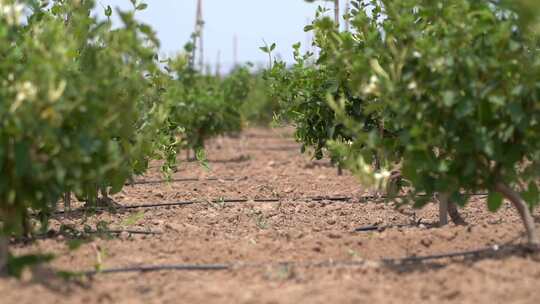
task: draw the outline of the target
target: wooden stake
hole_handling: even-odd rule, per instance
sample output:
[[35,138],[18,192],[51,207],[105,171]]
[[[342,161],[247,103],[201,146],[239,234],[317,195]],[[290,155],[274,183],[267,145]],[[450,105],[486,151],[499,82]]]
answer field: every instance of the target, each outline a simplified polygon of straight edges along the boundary
[[234,35],[233,38],[233,62],[235,68],[238,64],[238,39],[237,35]]
[[338,32],[340,28],[340,5],[339,0],[334,0],[334,5],[335,21],[336,27],[338,28]]
[[346,3],[345,10],[345,14],[347,15],[345,19],[345,31],[348,32],[350,31],[350,20],[349,16],[350,10],[350,0],[347,0]]
[[[305,51],[306,53],[310,51],[311,51],[312,43],[311,35],[310,32],[305,32]],[[306,26],[311,24],[311,22],[310,18],[306,18]]]
[[201,72],[203,72],[204,66],[204,47],[203,32],[204,26],[203,11],[202,0],[198,0],[197,13],[198,37],[199,35],[199,67]]
[[216,65],[216,77],[219,78],[221,77],[221,51],[219,51],[217,52]]
[[196,54],[197,48],[199,52],[198,57],[199,55],[198,62],[199,70],[203,73],[204,65],[204,53],[203,34],[204,24],[202,6],[202,0],[197,0],[197,7],[196,11],[195,24],[193,44],[192,62],[191,63],[193,68],[195,66],[196,58]]

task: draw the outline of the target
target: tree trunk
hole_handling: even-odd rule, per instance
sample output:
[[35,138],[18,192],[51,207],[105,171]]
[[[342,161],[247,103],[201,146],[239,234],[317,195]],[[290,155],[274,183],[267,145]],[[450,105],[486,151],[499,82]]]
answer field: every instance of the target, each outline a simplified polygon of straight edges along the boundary
[[101,195],[104,201],[108,201],[109,199],[108,193],[108,189],[105,187],[100,189]]
[[445,226],[448,224],[448,220],[449,200],[450,194],[448,193],[441,193],[437,195],[437,197],[439,201],[439,225],[440,227]]
[[69,191],[64,193],[64,215],[66,218],[69,217],[71,210],[71,191],[70,193]]
[[467,225],[466,221],[462,218],[458,211],[457,204],[451,201],[449,193],[441,193],[436,195],[439,202],[439,225],[444,226],[448,224],[448,216],[449,214],[453,223],[457,225]]
[[457,225],[467,225],[467,223],[461,216],[459,212],[457,204],[453,202],[449,201],[448,204],[448,213],[453,223]]
[[9,253],[8,248],[8,239],[6,236],[0,235],[0,277],[8,275],[7,274],[7,266]]
[[22,216],[21,220],[23,236],[29,238],[32,236],[33,230],[28,214],[28,210],[24,209],[22,211]]
[[540,247],[540,240],[536,231],[534,220],[528,207],[519,194],[510,187],[502,182],[497,182],[495,189],[512,203],[517,210],[522,220],[526,230],[527,234],[528,244],[536,248]]

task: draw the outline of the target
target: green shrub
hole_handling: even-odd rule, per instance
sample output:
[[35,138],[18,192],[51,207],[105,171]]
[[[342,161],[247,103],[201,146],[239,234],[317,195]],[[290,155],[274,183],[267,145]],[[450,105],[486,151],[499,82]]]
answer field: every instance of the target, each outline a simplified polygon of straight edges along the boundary
[[[447,193],[453,201],[464,205],[469,198],[462,192],[471,193],[485,190],[489,191],[488,206],[493,212],[501,206],[503,196],[509,199],[517,206],[527,226],[530,243],[539,243],[529,211],[537,205],[540,199],[537,185],[539,168],[540,104],[538,100],[538,79],[540,64],[533,34],[520,27],[520,15],[487,1],[465,1],[440,2],[407,0],[403,1],[372,1],[373,15],[369,16],[366,8],[357,10],[353,25],[357,31],[350,35],[330,33],[328,28],[318,27],[326,35],[336,37],[331,53],[335,65],[345,67],[345,72],[350,74],[351,87],[357,87],[356,94],[374,105],[363,109],[366,114],[377,112],[385,129],[396,136],[386,136],[384,132],[361,130],[367,122],[353,118],[342,111],[350,101],[343,99],[335,105],[342,119],[356,135],[354,144],[340,145],[341,152],[345,152],[349,166],[361,175],[382,178],[397,166],[401,169],[402,176],[412,184],[415,193],[429,194]],[[370,163],[364,147],[375,149],[384,157],[385,171],[374,171],[365,166]],[[416,200],[417,205],[422,206],[426,201]],[[526,208],[521,198],[528,204]]]
[[[113,30],[111,21],[99,21],[90,15],[95,1],[54,1],[50,7],[40,7],[31,2],[3,0],[0,4],[2,8],[0,16],[0,143],[0,209],[1,235],[17,235],[30,228],[25,224],[29,208],[44,215],[53,210],[63,193],[72,192],[91,203],[96,201],[100,189],[103,194],[118,192],[133,175],[142,173],[147,169],[149,157],[164,157],[166,153],[156,150],[168,146],[168,136],[160,129],[168,115],[168,106],[161,101],[160,72],[155,60],[157,42],[150,28],[135,21],[133,12],[119,12],[124,26]],[[0,268],[4,267],[6,252],[5,245],[0,248]],[[27,22],[22,23],[21,16],[28,16]]]
[[296,44],[296,65],[289,69],[278,61],[269,73],[286,115],[296,124],[298,140],[319,150],[324,147],[367,185],[385,185],[396,172],[408,182],[415,206],[420,207],[438,193],[443,202],[450,201],[464,205],[469,199],[467,193],[489,191],[488,208],[494,212],[500,207],[504,196],[516,206],[526,226],[530,244],[539,244],[530,210],[537,206],[540,199],[538,188],[540,123],[538,37],[535,27],[538,16],[529,11],[535,3],[526,1],[515,2],[475,1],[460,0],[444,2],[422,0],[386,1],[352,1],[351,32],[340,32],[331,19],[323,16],[324,10],[319,8],[316,20],[305,30],[314,30],[314,44],[320,54],[312,64],[306,64],[311,54],[300,55]]

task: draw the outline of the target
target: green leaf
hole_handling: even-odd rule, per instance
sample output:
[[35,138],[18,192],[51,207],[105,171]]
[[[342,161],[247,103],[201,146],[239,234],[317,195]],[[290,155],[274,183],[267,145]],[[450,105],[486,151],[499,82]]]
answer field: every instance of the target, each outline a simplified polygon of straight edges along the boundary
[[68,249],[72,251],[75,250],[79,249],[82,245],[88,243],[88,240],[78,239],[72,239],[67,242],[68,248]]
[[61,9],[62,10],[60,5],[56,4],[51,7],[51,13],[54,15],[58,15],[61,13]]
[[455,92],[451,91],[444,91],[442,94],[443,102],[445,106],[450,107],[456,103],[456,96]]
[[50,262],[55,256],[51,254],[37,254],[35,255],[25,255],[17,257],[10,256],[8,260],[8,273],[13,276],[19,278],[21,277],[23,270],[27,267],[29,267],[44,263]]
[[112,13],[112,9],[110,5],[107,5],[106,9],[105,7],[105,14],[107,17],[111,17]]
[[490,96],[489,99],[490,102],[495,105],[500,106],[504,106],[506,100],[504,96]]
[[139,212],[133,214],[128,217],[121,222],[120,225],[126,227],[132,226],[144,218],[145,213],[143,211],[139,211]]
[[209,163],[207,159],[205,150],[203,149],[198,149],[196,152],[196,158],[199,163],[204,169],[208,171],[211,169],[209,165]]
[[136,6],[136,10],[142,11],[143,10],[144,10],[149,6],[145,3],[142,3]]
[[413,207],[418,209],[423,207],[428,203],[431,201],[430,197],[426,196],[419,196],[415,198],[413,205]]
[[491,191],[488,196],[488,198],[487,202],[489,211],[494,212],[496,212],[501,206],[503,202],[503,197],[500,193]]

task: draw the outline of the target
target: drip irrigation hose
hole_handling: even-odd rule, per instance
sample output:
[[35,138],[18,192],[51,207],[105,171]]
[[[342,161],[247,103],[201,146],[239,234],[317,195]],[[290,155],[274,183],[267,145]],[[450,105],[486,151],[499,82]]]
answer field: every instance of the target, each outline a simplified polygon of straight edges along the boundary
[[[309,262],[305,263],[293,262],[267,263],[247,263],[225,264],[180,264],[166,265],[144,266],[137,266],[121,268],[115,268],[81,272],[80,275],[93,276],[99,274],[109,274],[135,272],[175,271],[220,271],[247,268],[264,268],[280,266],[291,267],[313,268],[318,267],[326,268],[341,267],[355,267],[367,265],[366,261],[327,261],[323,262]],[[419,264],[424,262],[444,259],[478,257],[503,253],[510,254],[515,254],[520,253],[531,254],[540,252],[538,248],[533,249],[522,245],[512,245],[496,246],[475,250],[463,251],[432,255],[420,256],[414,256],[402,258],[385,258],[378,260],[377,265],[390,266],[397,266],[415,264]]]
[[[279,202],[285,199],[280,198],[263,198],[257,199],[235,198],[233,199],[216,199],[208,201],[184,201],[165,203],[157,203],[141,204],[113,207],[105,207],[89,208],[85,207],[73,210],[70,212],[91,210],[98,211],[108,210],[114,208],[122,210],[133,209],[156,208],[182,206],[207,203],[246,203],[252,201],[256,203],[260,203]],[[356,198],[354,197],[341,196],[331,197],[316,196],[312,197],[296,198],[291,200],[296,201],[335,202],[349,202],[356,199],[360,202],[366,202],[376,198],[383,200],[399,198],[410,198],[410,196],[387,197],[385,196],[364,196]],[[467,194],[471,196],[484,196],[488,194],[480,193],[478,194]],[[54,214],[64,214],[65,210],[59,210],[54,212]]]
[[355,229],[354,228],[354,232],[364,232],[379,231],[394,228],[398,228],[415,227],[419,225],[415,224],[395,224],[393,225],[388,225],[384,226],[372,225],[359,227]]
[[167,265],[145,266],[138,266],[121,268],[117,268],[105,269],[101,270],[85,271],[79,274],[87,276],[93,276],[99,274],[113,274],[118,273],[141,272],[171,271],[212,271],[227,270],[231,269],[231,265],[221,264],[203,264],[199,265],[181,264],[176,265]]
[[284,151],[299,151],[301,148],[301,146],[277,146],[273,147],[268,147],[257,148],[255,147],[251,148],[247,148],[244,150],[251,151],[277,151],[275,152]]
[[164,180],[160,180],[136,181],[132,183],[127,183],[126,186],[140,185],[155,184],[175,183],[186,182],[196,182],[217,181],[237,181],[237,179],[231,178],[176,178],[178,179]]
[[248,134],[244,135],[246,138],[265,139],[277,139],[290,140],[294,140],[294,138],[293,134],[276,134],[271,135],[253,134]]
[[351,200],[354,198],[352,197],[339,196],[335,197],[327,197],[317,196],[315,197],[306,197],[305,200],[310,200],[319,202],[322,201],[343,202],[346,202]]
[[159,235],[163,234],[163,232],[155,231],[134,230],[133,230],[105,230],[101,231],[92,231],[89,233],[100,234],[98,233],[103,233],[108,234],[106,233],[113,234],[120,234],[125,232],[129,234],[148,235]]
[[452,252],[448,253],[431,255],[423,256],[414,256],[403,258],[396,259],[390,258],[386,258],[382,259],[383,263],[391,265],[400,265],[430,261],[451,258],[464,257],[462,258],[471,257],[478,257],[482,255],[491,255],[499,253],[515,253],[522,252],[531,253],[538,252],[538,250],[529,248],[525,246],[520,245],[508,246],[501,246],[495,245],[490,247],[476,250],[463,251],[459,252]]
[[431,226],[433,225],[429,224],[422,223],[423,218],[419,218],[415,223],[401,224],[391,224],[382,226],[376,225],[374,225],[362,226],[354,229],[353,232],[362,232],[383,231],[388,229],[397,228],[419,227],[422,224],[426,226]]
[[[114,230],[101,230],[83,231],[80,233],[89,234],[120,234],[124,232],[133,235],[162,235],[164,232],[156,231],[132,230],[112,229]],[[39,240],[54,238],[60,235],[67,235],[59,231],[60,232],[45,233],[35,234],[30,237],[23,238],[14,240],[14,244],[21,241],[26,242],[26,241]]]

